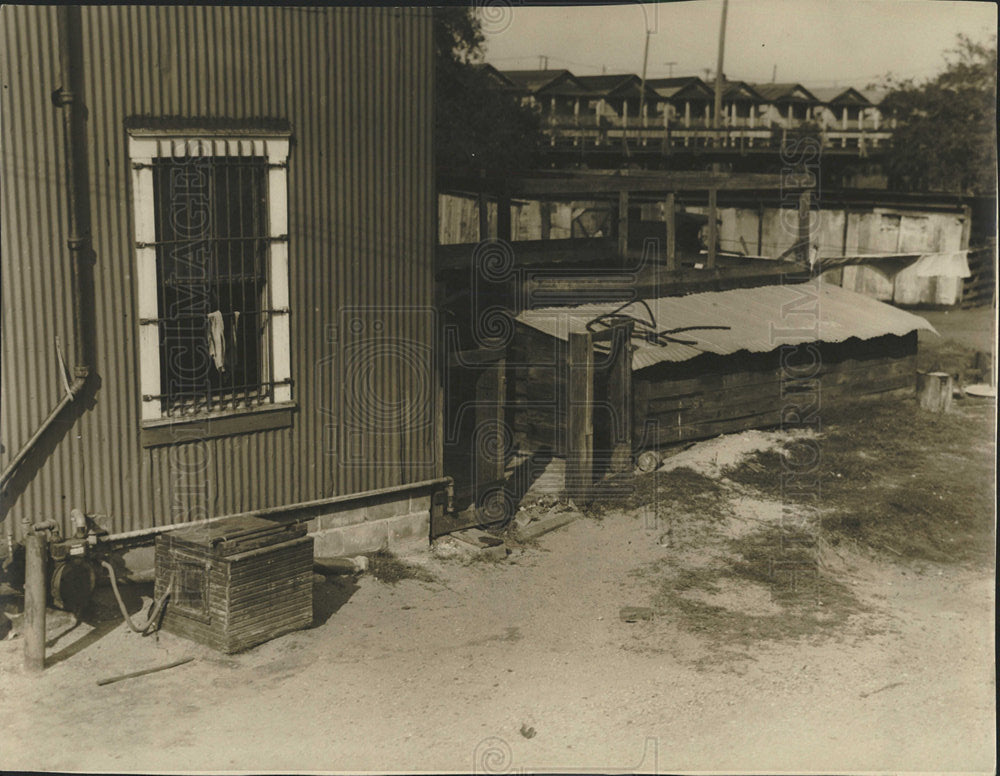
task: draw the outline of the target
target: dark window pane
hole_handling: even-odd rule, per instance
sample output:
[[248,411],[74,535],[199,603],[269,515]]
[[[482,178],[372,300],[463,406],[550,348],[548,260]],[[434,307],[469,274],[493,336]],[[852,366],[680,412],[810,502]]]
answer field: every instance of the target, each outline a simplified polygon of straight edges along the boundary
[[161,323],[161,388],[168,411],[216,409],[245,406],[248,398],[268,395],[260,386],[267,376],[262,363],[261,337],[266,319],[266,260],[268,248],[266,204],[266,161],[259,157],[186,157],[157,159],[153,169],[157,246],[157,276]]

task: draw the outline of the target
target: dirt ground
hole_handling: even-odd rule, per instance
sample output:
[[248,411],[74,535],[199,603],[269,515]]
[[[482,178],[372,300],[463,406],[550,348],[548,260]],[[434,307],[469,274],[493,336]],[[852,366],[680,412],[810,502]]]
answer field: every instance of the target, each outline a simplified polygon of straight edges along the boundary
[[[986,400],[958,399],[947,417],[920,413],[914,401],[870,402],[826,413],[818,434],[757,432],[705,441],[666,460],[662,470],[627,481],[605,499],[585,506],[571,524],[525,544],[509,541],[510,555],[497,562],[472,558],[451,539],[411,564],[383,564],[368,574],[315,579],[315,625],[244,653],[227,657],[165,633],[145,638],[126,630],[106,589],[99,591],[86,622],[50,645],[49,666],[39,678],[21,673],[21,639],[0,641],[0,769],[143,771],[163,770],[556,772],[805,771],[995,772],[993,405]],[[821,450],[819,502],[775,488],[782,466],[810,444]],[[98,679],[188,657],[193,663],[99,688]],[[149,602],[149,587],[133,587],[133,609]]]

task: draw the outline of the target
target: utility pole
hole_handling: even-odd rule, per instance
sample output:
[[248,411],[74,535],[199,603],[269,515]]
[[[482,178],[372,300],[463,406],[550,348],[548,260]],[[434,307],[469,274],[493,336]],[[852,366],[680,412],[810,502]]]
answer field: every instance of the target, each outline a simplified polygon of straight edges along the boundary
[[643,112],[645,107],[645,95],[647,70],[648,54],[651,31],[647,28],[646,33],[642,71],[640,96],[638,121],[640,128],[644,128],[644,116]]
[[668,77],[673,77],[673,66],[678,63],[675,61],[670,61],[664,63],[668,68]]
[[541,54],[539,57],[539,69],[543,70],[547,70],[549,57],[547,55]]
[[[726,23],[728,4],[728,0],[723,0],[719,37],[717,63],[715,79],[713,128],[718,130],[721,111],[722,85],[722,81],[724,69],[724,54]],[[718,137],[716,134],[716,142],[718,142]]]
[[[728,0],[723,0],[719,38],[717,63],[715,79],[713,128],[716,148],[721,146],[719,134],[721,109],[722,81],[724,66],[725,31],[728,6]],[[717,217],[717,190],[713,188],[709,190],[708,216],[709,220],[708,227],[707,268],[714,269],[716,265]],[[720,163],[714,162],[712,168],[714,173],[720,173]]]
[[776,82],[776,73],[777,67],[776,62],[773,66],[772,73],[772,77],[771,82],[774,83]]

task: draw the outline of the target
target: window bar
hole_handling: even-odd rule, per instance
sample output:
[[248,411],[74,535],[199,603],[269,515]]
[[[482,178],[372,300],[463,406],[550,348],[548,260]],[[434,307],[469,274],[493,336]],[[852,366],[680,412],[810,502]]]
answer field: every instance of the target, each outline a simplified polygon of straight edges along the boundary
[[[223,201],[219,191],[220,182],[219,171],[219,166],[216,159],[212,157],[205,157],[210,169],[209,224],[211,250],[209,254],[208,283],[207,291],[210,296],[206,312],[212,312],[211,295],[215,291],[215,303],[222,305],[219,299],[217,277],[219,273],[220,260],[218,238],[218,211],[219,203]],[[212,381],[207,372],[204,380],[205,392],[205,407],[208,412],[212,412]],[[206,340],[210,335],[208,319],[206,314],[205,325]]]
[[[222,282],[223,273],[227,276],[231,275],[234,264],[233,248],[239,248],[238,243],[219,243],[220,253],[225,252],[225,268],[221,264],[217,275],[219,291],[219,308],[223,315],[223,338],[227,350],[228,346],[225,327],[234,309],[233,284],[229,282]],[[225,185],[224,211],[226,220],[224,233],[226,237],[234,234],[232,218],[234,191],[233,193],[233,171],[239,168],[234,165],[232,157],[228,155],[231,150],[226,142],[226,157],[220,160],[220,167],[224,169]],[[236,407],[235,383],[224,362],[223,369],[219,376],[219,389],[216,398],[219,409],[225,409],[227,393],[231,394],[229,398],[229,405],[232,410]],[[225,301],[221,298],[225,295]]]
[[[168,168],[161,160],[157,159],[153,171],[154,176],[155,236],[158,241],[168,235],[166,219],[168,186],[164,186],[164,174],[169,175]],[[173,381],[169,366],[169,360],[163,358],[168,350],[164,347],[165,341],[174,334],[170,327],[165,326],[160,329],[160,349],[158,356],[161,360],[161,392],[166,385],[166,401],[161,403],[161,412],[168,415],[173,415]],[[158,314],[168,320],[172,314],[168,304],[168,296],[164,282],[167,277],[166,248],[156,247]]]
[[[149,325],[167,323],[175,321],[188,320],[202,320],[205,316],[201,313],[191,313],[189,314],[177,315],[170,317],[142,318],[138,321],[140,325]],[[285,308],[256,310],[255,308],[247,312],[250,314],[259,316],[267,313],[275,315],[289,315],[291,311]]]
[[[158,394],[143,394],[141,397],[143,401],[160,400],[167,398],[171,395],[167,393],[162,393]],[[272,381],[264,381],[260,384],[268,388],[278,385],[292,384],[292,378]],[[192,407],[192,402],[188,402],[179,404],[189,413],[196,411],[196,407]]]
[[[270,379],[271,375],[263,373],[261,341],[263,334],[260,324],[261,320],[259,316],[253,323],[254,336],[252,345],[255,351],[255,358],[257,375],[255,403],[259,405],[262,401],[263,381]],[[260,199],[260,175],[257,167],[252,167],[251,172],[250,203],[251,233],[257,237],[260,233],[259,215]],[[255,241],[252,248],[254,265],[253,294],[257,308],[262,309],[265,305],[261,303],[260,263],[259,258],[261,243]]]
[[[243,321],[241,332],[239,335],[241,344],[245,339],[242,334],[248,324],[247,315],[251,306],[247,297],[247,289],[248,281],[245,277],[248,273],[247,256],[248,249],[252,260],[256,244],[254,240],[246,243],[241,243],[241,273],[245,278],[239,283],[241,302],[241,317]],[[252,191],[254,168],[241,165],[240,172],[239,220],[241,233],[256,237],[256,232],[252,225],[248,232],[246,220],[247,214],[243,205],[247,195],[247,178],[244,174],[244,168],[247,167]],[[243,389],[245,406],[253,406],[255,403],[249,395],[249,388],[252,376],[248,369],[248,354],[245,349],[241,347],[241,358],[238,366],[239,382],[247,388]],[[252,197],[248,205],[252,221],[253,204]],[[243,147],[241,143],[239,151],[243,152]],[[252,262],[249,271],[253,272]],[[255,282],[254,278],[248,282]]]

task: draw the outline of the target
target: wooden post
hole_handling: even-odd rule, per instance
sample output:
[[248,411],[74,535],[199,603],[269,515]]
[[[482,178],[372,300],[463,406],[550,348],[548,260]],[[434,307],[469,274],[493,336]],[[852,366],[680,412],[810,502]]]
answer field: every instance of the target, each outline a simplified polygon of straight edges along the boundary
[[618,198],[618,252],[623,266],[626,260],[628,244],[628,218],[629,196],[628,191],[620,191]]
[[511,200],[510,195],[505,192],[498,197],[497,202],[497,240],[511,242]]
[[667,269],[674,270],[677,268],[676,253],[676,202],[675,193],[670,192],[667,196],[664,206],[664,214],[666,226],[666,239],[665,254]]
[[506,401],[506,359],[501,357],[489,363],[483,363],[480,367],[476,380],[475,403],[476,426],[475,441],[475,475],[476,505],[480,504],[480,497],[504,478],[506,463],[506,443],[504,409]]
[[847,256],[848,246],[849,226],[850,212],[846,202],[843,203],[844,224],[842,232],[842,256]]
[[971,209],[971,205],[964,205],[962,209],[963,211],[963,220],[962,231],[960,241],[960,249],[965,250],[969,248],[972,218]]
[[566,401],[568,437],[565,477],[565,488],[568,496],[583,499],[589,495],[593,480],[593,394],[594,374],[593,339],[590,333],[569,333],[567,394]]
[[44,535],[29,529],[25,537],[25,569],[23,626],[24,636],[24,664],[27,672],[36,673],[43,671],[45,663],[46,605],[46,561],[47,543]]
[[489,239],[489,201],[485,192],[480,191],[478,195],[478,206],[479,242]]
[[544,240],[550,239],[551,225],[551,213],[552,203],[544,200],[539,202],[540,215],[540,237]]
[[917,393],[919,405],[924,409],[940,413],[947,412],[951,406],[953,390],[953,379],[951,375],[945,372],[938,372],[924,373],[918,372],[917,379]]
[[757,241],[757,256],[763,256],[763,227],[765,211],[763,199],[758,201],[758,218]]
[[811,199],[809,189],[801,193],[799,200],[799,207],[797,251],[797,258],[803,264],[808,265],[810,257],[810,205]]
[[632,322],[617,326],[612,329],[610,360],[608,379],[608,400],[611,417],[610,453],[609,468],[611,473],[623,473],[632,470],[632,456],[633,442],[632,433],[633,419],[631,342],[633,325]]
[[708,235],[707,258],[707,268],[714,269],[716,265],[717,220],[717,190],[713,188],[709,190],[708,209]]

